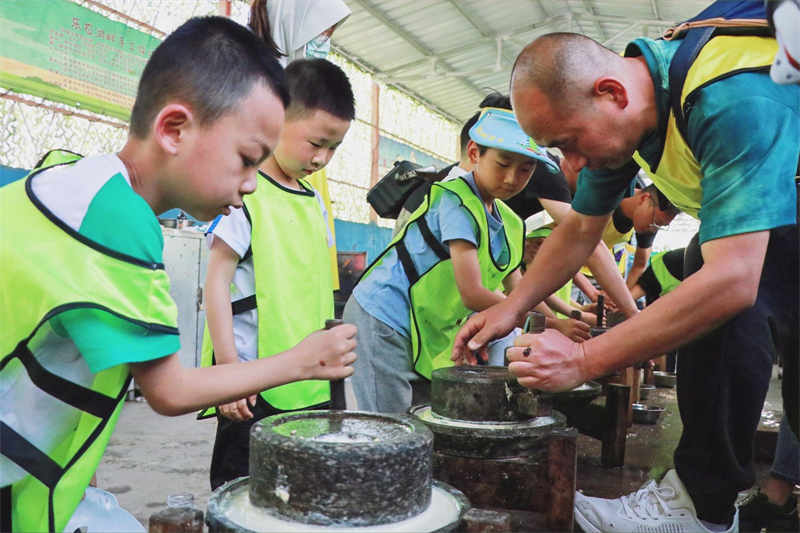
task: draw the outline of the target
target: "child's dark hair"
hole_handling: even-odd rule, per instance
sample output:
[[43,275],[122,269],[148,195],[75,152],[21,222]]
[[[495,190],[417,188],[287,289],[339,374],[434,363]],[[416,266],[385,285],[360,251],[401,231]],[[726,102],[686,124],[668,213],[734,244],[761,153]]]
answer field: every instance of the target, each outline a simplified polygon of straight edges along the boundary
[[651,183],[644,188],[643,191],[648,193],[655,199],[658,209],[670,215],[676,215],[681,211],[673,205],[667,198],[656,186],[657,185]]
[[355,118],[354,95],[349,80],[340,67],[325,59],[315,58],[311,59],[299,59],[291,62],[286,69],[287,84],[291,100],[287,113],[287,119],[297,118],[318,109],[325,111],[341,119],[350,121]]
[[[509,96],[496,92],[492,92],[485,97],[478,106],[481,109],[492,107],[510,110],[512,109]],[[463,126],[460,135],[461,151],[462,155],[466,153],[467,144],[470,140],[469,131],[475,124],[479,118],[481,111],[474,114]],[[484,155],[487,149],[487,147],[478,144],[480,154]]]
[[153,120],[167,102],[176,98],[189,104],[197,120],[202,124],[210,123],[236,107],[250,92],[256,82],[263,82],[288,108],[290,100],[284,73],[274,54],[261,39],[244,27],[227,18],[212,16],[191,18],[168,36],[155,50],[148,61],[140,78],[136,99],[131,113],[130,128],[132,135],[141,138],[146,137]]

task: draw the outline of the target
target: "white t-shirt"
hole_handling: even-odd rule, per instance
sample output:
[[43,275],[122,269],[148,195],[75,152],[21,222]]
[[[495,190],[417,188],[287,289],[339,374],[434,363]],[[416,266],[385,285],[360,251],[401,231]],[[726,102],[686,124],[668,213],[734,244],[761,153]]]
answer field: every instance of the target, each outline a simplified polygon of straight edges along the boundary
[[[219,237],[241,258],[245,256],[251,245],[252,228],[243,208],[232,210],[231,214],[217,218],[207,232],[207,246],[211,247],[215,237]],[[241,362],[257,359],[258,349],[258,321],[257,308],[233,316],[233,329],[235,345]],[[238,264],[232,279],[231,298],[232,302],[251,296],[255,294],[255,281],[252,254]],[[323,217],[326,222],[328,247],[334,246],[333,232],[328,223],[327,209],[321,196],[318,191],[314,190]]]

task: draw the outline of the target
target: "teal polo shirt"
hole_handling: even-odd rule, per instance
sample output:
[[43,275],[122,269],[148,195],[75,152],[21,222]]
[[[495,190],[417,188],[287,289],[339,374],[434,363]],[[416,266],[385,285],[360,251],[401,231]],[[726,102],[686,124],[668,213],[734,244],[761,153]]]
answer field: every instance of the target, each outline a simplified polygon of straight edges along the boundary
[[[114,155],[87,157],[72,165],[53,168],[33,180],[46,180],[47,184],[36,189],[40,201],[62,219],[68,221],[81,236],[107,249],[151,263],[162,263],[164,242],[159,222],[149,205],[135,192],[122,174],[122,164]],[[51,324],[56,333],[73,341],[92,372],[97,372],[121,364],[149,361],[177,352],[180,347],[179,335],[150,330],[100,309],[78,308],[63,312],[52,319]],[[49,172],[58,174],[50,179]]]
[[[732,235],[765,230],[796,223],[796,198],[794,178],[800,157],[800,85],[778,85],[771,81],[769,74],[748,72],[734,75],[713,83],[702,89],[689,115],[687,141],[702,169],[701,187],[703,192],[699,217],[701,222],[699,239],[701,243]],[[638,150],[648,164],[655,165],[663,151],[667,120],[670,114],[668,67],[681,41],[656,41],[642,38],[629,43],[625,56],[644,56],[654,84],[659,127],[644,138]],[[578,187],[572,206],[577,212],[588,215],[608,214],[618,205],[639,166],[633,160],[621,169],[581,170]]]

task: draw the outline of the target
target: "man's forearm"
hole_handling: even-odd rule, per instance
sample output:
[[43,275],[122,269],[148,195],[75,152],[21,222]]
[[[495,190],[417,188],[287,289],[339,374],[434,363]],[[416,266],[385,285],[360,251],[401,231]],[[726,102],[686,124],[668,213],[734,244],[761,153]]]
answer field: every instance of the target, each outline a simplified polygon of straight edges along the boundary
[[583,345],[588,366],[591,370],[592,378],[647,360],[653,356],[665,353],[682,345],[721,324],[748,306],[746,299],[720,296],[730,292],[730,284],[735,282],[720,275],[701,269],[668,294],[662,297],[632,318],[612,328],[603,335],[591,339]]
[[613,300],[619,309],[627,316],[633,316],[638,310],[632,297],[614,262],[613,257],[602,242],[595,247],[594,251],[587,260],[587,264],[602,288]]
[[556,227],[552,233],[543,243],[536,256],[517,287],[508,298],[519,314],[535,306],[566,283],[584,263],[587,257],[598,241],[604,221],[600,219],[594,223],[595,228],[582,235],[580,230],[581,224],[577,217],[570,217]]
[[630,291],[636,284],[646,268],[645,266],[640,266],[634,265],[629,272],[626,281],[626,285]]

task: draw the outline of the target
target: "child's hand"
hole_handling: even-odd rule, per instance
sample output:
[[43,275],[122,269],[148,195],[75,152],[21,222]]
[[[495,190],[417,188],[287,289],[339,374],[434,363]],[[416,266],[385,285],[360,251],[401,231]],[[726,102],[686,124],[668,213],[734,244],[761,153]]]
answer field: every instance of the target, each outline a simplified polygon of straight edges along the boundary
[[251,406],[255,406],[256,399],[256,395],[252,395],[247,398],[225,404],[219,405],[217,408],[221,415],[229,419],[236,421],[244,421],[253,417],[252,413],[249,408]]
[[591,327],[595,326],[597,323],[597,315],[591,312],[581,312],[581,321],[587,324]]
[[344,324],[331,329],[313,332],[300,342],[293,350],[300,365],[301,379],[319,379],[332,380],[345,378],[353,373],[353,369],[350,365],[355,361],[356,357],[355,353],[357,328],[351,324]]
[[582,321],[569,318],[555,320],[553,327],[574,342],[578,342],[579,343],[590,338],[590,327]]

